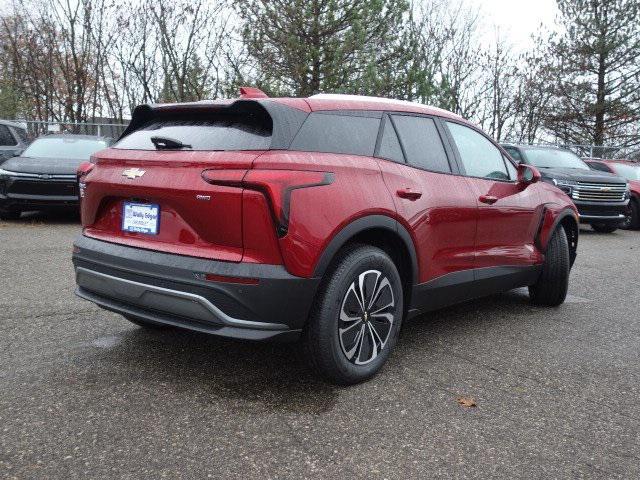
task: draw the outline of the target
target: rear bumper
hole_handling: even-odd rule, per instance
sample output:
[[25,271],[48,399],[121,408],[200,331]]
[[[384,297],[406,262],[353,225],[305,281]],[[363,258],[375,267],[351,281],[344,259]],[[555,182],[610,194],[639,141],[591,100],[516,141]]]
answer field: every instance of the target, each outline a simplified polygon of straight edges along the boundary
[[581,223],[596,223],[603,224],[618,225],[625,219],[625,215],[629,201],[619,202],[593,202],[577,201],[573,200],[578,210]]
[[[77,295],[111,311],[156,322],[226,337],[253,340],[277,339],[285,341],[297,339],[306,321],[319,281],[292,276],[282,266],[224,262],[207,260],[146,250],[113,244],[81,236],[76,240],[73,258],[76,273]],[[229,278],[230,282],[203,280],[207,273],[219,278]],[[257,284],[230,283],[239,278],[253,279]]]

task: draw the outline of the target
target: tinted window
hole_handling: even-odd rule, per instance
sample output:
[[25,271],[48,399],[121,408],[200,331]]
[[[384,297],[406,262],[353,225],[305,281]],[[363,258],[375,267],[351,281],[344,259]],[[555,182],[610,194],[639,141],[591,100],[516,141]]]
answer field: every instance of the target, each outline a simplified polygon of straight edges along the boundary
[[152,120],[117,142],[114,147],[121,149],[152,150],[156,149],[150,138],[154,137],[163,137],[177,141],[190,146],[192,150],[211,151],[262,150],[269,148],[271,143],[272,124],[270,118],[259,118],[249,115],[225,115],[217,118],[197,119],[184,119],[176,118]]
[[518,149],[511,147],[504,147],[505,149],[513,159],[519,162],[523,161],[522,155],[520,153]]
[[103,149],[107,146],[105,141],[81,138],[68,137],[68,138],[59,137],[45,138],[36,139],[20,156],[32,158],[59,158],[88,160],[91,155],[96,152]]
[[404,163],[404,158],[400,144],[394,128],[389,118],[390,117],[385,117],[384,128],[382,136],[378,155],[379,157],[395,161],[400,163]]
[[333,114],[316,112],[310,114],[306,120],[290,146],[291,150],[333,153],[340,153],[369,156],[373,156],[380,123],[379,118]]
[[394,115],[393,119],[406,154],[408,163],[414,166],[432,171],[443,172],[449,172],[451,171],[443,144],[433,119],[422,117],[417,117],[402,115]]
[[0,125],[0,146],[13,146],[18,145],[16,141],[6,125]]
[[467,175],[475,177],[488,178],[504,180],[508,180],[509,176],[500,150],[481,134],[468,127],[450,122],[446,122],[456,145]]

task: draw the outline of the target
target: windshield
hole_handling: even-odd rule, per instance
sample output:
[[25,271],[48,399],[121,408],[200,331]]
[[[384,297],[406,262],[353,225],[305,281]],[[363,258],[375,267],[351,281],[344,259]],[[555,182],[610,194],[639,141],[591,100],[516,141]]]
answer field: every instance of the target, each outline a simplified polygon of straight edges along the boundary
[[56,137],[54,138],[44,138],[36,139],[20,156],[32,158],[60,158],[84,160],[88,160],[92,154],[107,147],[106,141],[71,137],[67,138]]
[[640,166],[621,164],[617,163],[613,166],[617,174],[628,180],[640,181]]
[[543,148],[538,149],[532,148],[525,151],[527,162],[539,168],[570,168],[584,170],[589,170],[589,166],[576,155],[568,150],[543,149]]

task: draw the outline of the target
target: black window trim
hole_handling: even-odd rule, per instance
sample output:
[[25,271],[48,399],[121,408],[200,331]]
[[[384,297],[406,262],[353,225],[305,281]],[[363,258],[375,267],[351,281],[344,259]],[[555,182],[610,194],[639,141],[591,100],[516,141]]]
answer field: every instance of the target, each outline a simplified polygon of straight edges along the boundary
[[[455,158],[462,176],[469,178],[473,178],[490,181],[494,181],[504,183],[517,184],[517,178],[512,180],[511,179],[507,180],[496,178],[480,177],[467,174],[457,147],[450,131],[446,123],[454,123],[469,128],[482,136],[498,149],[502,156],[503,162],[510,161],[517,172],[517,166],[511,160],[507,152],[496,142],[484,132],[475,126],[456,119],[448,118],[441,118],[441,121],[445,130],[452,149],[454,152]],[[505,165],[505,170],[509,173],[507,166]]]
[[[403,165],[413,168],[417,170],[440,174],[457,176],[461,175],[458,163],[454,158],[454,153],[449,144],[448,139],[443,135],[445,132],[440,124],[441,118],[435,115],[423,114],[414,112],[398,111],[385,111],[381,122],[380,129],[374,153],[374,157],[383,160],[398,164],[395,160],[386,158],[379,155],[379,151],[383,129],[386,124],[387,117],[393,128],[401,148],[404,160]],[[399,115],[415,117],[431,118],[434,122],[445,152],[446,157],[451,170],[447,172],[429,169],[414,165],[408,162],[405,148],[394,121],[393,120],[393,115]]]

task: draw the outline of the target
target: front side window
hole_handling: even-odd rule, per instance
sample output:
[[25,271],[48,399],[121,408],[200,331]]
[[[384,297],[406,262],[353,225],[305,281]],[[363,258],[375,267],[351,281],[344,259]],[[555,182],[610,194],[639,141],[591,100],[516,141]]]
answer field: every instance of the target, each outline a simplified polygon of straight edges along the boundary
[[510,178],[501,152],[495,145],[482,135],[474,130],[466,126],[451,122],[447,122],[449,130],[457,147],[461,160],[467,175],[475,177],[502,180],[509,180]]
[[0,125],[0,146],[13,146],[18,145],[16,141],[6,125]]
[[36,158],[59,158],[83,160],[88,160],[92,154],[107,147],[106,142],[102,140],[68,137],[69,138],[59,137],[45,138],[36,139],[22,154],[21,157]]
[[416,167],[432,171],[439,172],[450,173],[451,170],[444,147],[435,123],[433,119],[425,117],[402,115],[393,115],[393,121],[396,127],[409,164]]
[[335,153],[369,156],[373,156],[381,118],[322,112],[313,112],[307,118],[290,146],[291,150],[314,152]]

